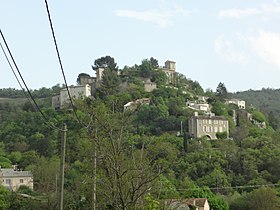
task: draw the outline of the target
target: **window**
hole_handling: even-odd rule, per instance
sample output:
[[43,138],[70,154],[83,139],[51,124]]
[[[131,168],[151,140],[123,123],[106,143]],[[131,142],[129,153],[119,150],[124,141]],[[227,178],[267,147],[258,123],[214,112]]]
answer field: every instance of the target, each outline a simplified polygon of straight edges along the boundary
[[20,179],[20,183],[22,184],[23,183],[23,179]]
[[6,179],[6,184],[11,185],[11,179]]

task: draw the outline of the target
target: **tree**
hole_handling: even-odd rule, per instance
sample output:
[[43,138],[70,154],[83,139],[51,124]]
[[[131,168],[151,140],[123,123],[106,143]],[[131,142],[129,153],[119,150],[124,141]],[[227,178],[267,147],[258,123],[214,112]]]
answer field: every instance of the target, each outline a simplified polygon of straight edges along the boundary
[[204,92],[204,91],[200,84],[198,83],[200,82],[194,81],[192,82],[191,83],[191,87],[193,91],[197,94],[203,94]]
[[[110,208],[119,209],[135,209],[140,203],[145,201],[145,195],[151,187],[153,182],[158,177],[153,171],[153,165],[147,156],[147,152],[145,149],[144,142],[139,148],[136,142],[134,142],[134,136],[130,133],[128,131],[131,125],[130,115],[119,113],[113,113],[105,104],[100,101],[96,100],[93,107],[87,111],[91,111],[94,117],[95,124],[91,133],[91,137],[93,140],[93,150],[97,151],[98,157],[97,184],[98,192],[98,196],[101,200],[99,204],[100,209]],[[87,158],[92,159],[92,155]]]
[[4,186],[0,186],[0,209],[7,210],[11,208],[9,208],[10,206],[10,198],[11,192],[7,190]]
[[226,88],[225,84],[220,82],[217,87],[216,90],[216,95],[222,100],[226,99],[228,96],[228,92]]
[[158,69],[159,67],[158,60],[152,57],[151,56],[150,60],[151,65],[152,63],[153,69]]
[[115,61],[113,57],[107,55],[107,56],[99,58],[94,61],[94,65],[93,68],[94,70],[100,67],[106,69],[108,68],[109,69],[112,71],[118,71],[117,63]]
[[254,111],[253,113],[253,117],[252,115],[253,119],[254,119],[258,121],[259,122],[265,122],[266,121],[266,117],[265,116],[262,112],[258,111]]
[[237,210],[241,209],[256,210],[265,210],[263,209],[275,210],[279,209],[280,205],[280,201],[278,195],[277,197],[277,192],[275,189],[267,187],[263,187],[255,190],[250,193],[247,194],[245,193],[240,196],[235,197],[235,199],[231,202],[230,207],[230,209]]
[[145,59],[141,62],[143,63],[139,66],[140,70],[140,75],[145,78],[150,78],[152,74],[153,69],[154,71],[152,63],[147,59]]
[[105,68],[102,78],[101,87],[100,89],[101,91],[105,96],[112,95],[118,92],[118,90],[117,88],[119,87],[120,83],[121,82],[119,77],[118,76],[116,71],[112,70],[109,68]]
[[210,209],[217,210],[228,210],[229,208],[227,202],[222,197],[211,192],[211,190],[207,187],[202,187],[204,188],[199,188],[196,190],[192,191],[191,196],[189,197],[202,198],[208,198],[209,203],[210,205]]
[[212,105],[212,112],[216,114],[214,115],[221,116],[227,116],[228,114],[227,110],[227,106],[225,104],[218,100],[219,101],[214,102]]
[[177,192],[176,187],[168,178],[161,174],[158,179],[156,185],[156,190],[158,195],[157,197],[161,199],[172,199],[177,198],[179,197],[179,193]]
[[151,80],[152,82],[156,82],[157,86],[165,85],[168,79],[168,78],[165,72],[157,70],[156,70],[152,72],[151,75]]
[[11,161],[7,158],[0,156],[0,166],[4,168],[10,168],[12,166]]
[[79,86],[81,83],[81,79],[82,75],[84,77],[90,77],[90,75],[86,73],[80,73],[78,76],[76,81]]
[[217,134],[216,132],[216,137],[219,139],[226,139],[228,135],[227,132],[218,132]]

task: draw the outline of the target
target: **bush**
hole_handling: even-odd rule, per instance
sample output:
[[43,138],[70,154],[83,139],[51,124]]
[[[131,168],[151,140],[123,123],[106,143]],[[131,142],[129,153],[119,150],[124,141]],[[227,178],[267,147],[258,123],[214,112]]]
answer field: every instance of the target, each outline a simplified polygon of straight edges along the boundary
[[216,132],[216,137],[219,139],[226,139],[228,135],[227,136],[227,132],[218,132],[217,134]]

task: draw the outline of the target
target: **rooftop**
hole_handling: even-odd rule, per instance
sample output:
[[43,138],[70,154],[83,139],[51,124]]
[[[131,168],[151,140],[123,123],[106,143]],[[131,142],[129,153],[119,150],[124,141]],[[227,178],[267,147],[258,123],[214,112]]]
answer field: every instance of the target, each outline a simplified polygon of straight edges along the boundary
[[192,118],[199,119],[205,119],[220,120],[228,120],[223,116],[218,116],[204,115],[200,115],[196,116],[192,116]]
[[20,171],[12,169],[13,168],[9,169],[5,168],[6,169],[1,168],[0,171],[0,177],[31,177],[33,176],[31,172],[32,171]]

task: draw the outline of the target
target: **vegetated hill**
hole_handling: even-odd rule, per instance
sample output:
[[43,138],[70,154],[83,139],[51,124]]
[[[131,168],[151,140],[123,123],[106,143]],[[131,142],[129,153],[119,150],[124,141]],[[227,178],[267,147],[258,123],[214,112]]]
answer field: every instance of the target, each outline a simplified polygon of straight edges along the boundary
[[250,90],[234,93],[235,97],[238,98],[245,100],[247,104],[247,107],[251,105],[257,108],[266,114],[272,127],[279,129],[280,127],[280,120],[279,122],[280,116],[280,89],[276,89],[264,88],[261,90]]
[[[28,96],[27,91],[25,94],[24,91],[20,89],[10,88],[3,88],[1,89],[0,90],[0,112],[6,111],[9,112],[13,111],[13,112],[18,108],[22,108],[25,110],[34,109],[35,107],[26,97]],[[51,96],[54,94],[59,93],[59,92],[62,87],[58,84],[50,88],[43,87],[38,89],[38,90],[34,89],[34,90],[31,89],[29,90],[32,96],[40,107],[50,107],[51,105]]]
[[[186,129],[189,117],[193,114],[193,110],[186,107],[186,102],[207,94],[213,113],[232,119],[235,107],[222,102],[228,94],[222,82],[216,93],[204,93],[199,83],[186,78],[183,74],[167,84],[166,75],[155,69],[151,64],[154,59],[144,60],[140,66],[128,67],[120,79],[108,66],[115,67],[114,60],[107,57],[108,63],[103,84],[94,91],[94,100],[75,100],[76,115],[68,109],[55,110],[48,106],[43,106],[42,111],[46,119],[38,112],[31,109],[27,102],[22,106],[11,106],[3,102],[2,111],[0,99],[0,164],[2,168],[8,168],[16,164],[19,169],[32,171],[34,179],[34,189],[38,196],[46,196],[48,202],[37,202],[34,198],[27,201],[0,187],[3,203],[0,202],[0,209],[54,209],[58,204],[56,193],[59,167],[59,158],[61,151],[61,124],[67,124],[66,162],[65,173],[64,197],[65,209],[92,209],[94,204],[99,209],[160,209],[159,204],[169,199],[207,198],[212,210],[245,209],[257,209],[255,205],[259,201],[259,197],[272,199],[262,199],[273,209],[278,209],[280,200],[277,193],[280,189],[278,185],[280,178],[280,155],[280,131],[275,131],[269,127],[262,129],[253,125],[246,115],[239,114],[238,127],[231,123],[234,134],[233,141],[220,134],[221,140],[208,141],[205,137],[188,139],[186,135],[177,135],[178,131]],[[135,108],[124,111],[124,104],[147,98],[151,100],[149,104],[136,104]],[[142,78],[156,82],[158,88],[148,92],[144,91]],[[37,93],[36,101],[48,99],[52,93],[49,89],[41,88]],[[17,96],[16,92],[5,89],[0,97]],[[253,117],[264,118],[258,110],[251,110]],[[256,189],[259,186],[275,186],[275,189],[269,187]],[[120,88],[121,81],[129,85]],[[94,203],[93,196],[98,197]],[[94,184],[98,192],[93,190]]]

